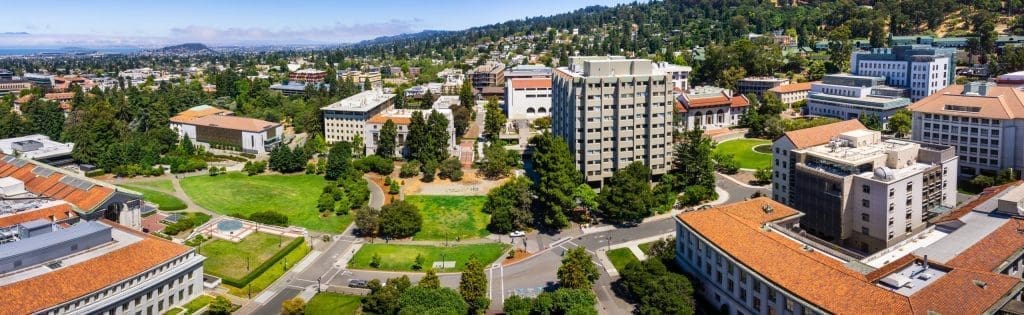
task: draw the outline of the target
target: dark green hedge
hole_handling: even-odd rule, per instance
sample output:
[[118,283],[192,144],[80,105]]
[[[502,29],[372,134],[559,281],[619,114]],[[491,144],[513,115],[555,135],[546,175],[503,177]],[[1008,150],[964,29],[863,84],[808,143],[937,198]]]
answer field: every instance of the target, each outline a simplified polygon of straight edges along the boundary
[[304,237],[299,237],[294,239],[285,246],[283,250],[279,251],[273,256],[257,267],[251,272],[241,279],[237,279],[221,276],[223,283],[238,288],[242,288],[259,276],[268,269],[272,267],[285,256],[301,245],[304,241]]

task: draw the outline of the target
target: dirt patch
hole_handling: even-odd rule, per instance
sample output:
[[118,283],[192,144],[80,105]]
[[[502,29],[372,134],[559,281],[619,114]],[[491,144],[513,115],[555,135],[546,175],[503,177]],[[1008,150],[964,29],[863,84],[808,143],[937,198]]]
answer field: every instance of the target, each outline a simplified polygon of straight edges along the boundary
[[384,193],[385,198],[384,199],[383,205],[387,205],[390,204],[393,198],[390,197],[395,196],[390,194],[389,195],[390,187],[384,184],[384,178],[386,177],[378,174],[369,174],[369,177],[372,183],[378,186]]
[[732,178],[740,182],[745,184],[757,186],[761,186],[761,183],[758,183],[753,171],[739,170],[736,174],[730,175],[722,174]]
[[516,249],[513,253],[512,258],[508,258],[506,255],[506,259],[502,262],[503,267],[523,260],[533,255],[531,253],[521,249]]
[[505,182],[509,178],[504,178],[496,180],[489,180],[482,178],[477,175],[474,169],[464,170],[465,174],[461,181],[455,182],[448,180],[437,178],[432,182],[425,183],[420,180],[421,176],[403,179],[405,183],[402,188],[405,195],[459,195],[463,196],[486,195],[489,191]]

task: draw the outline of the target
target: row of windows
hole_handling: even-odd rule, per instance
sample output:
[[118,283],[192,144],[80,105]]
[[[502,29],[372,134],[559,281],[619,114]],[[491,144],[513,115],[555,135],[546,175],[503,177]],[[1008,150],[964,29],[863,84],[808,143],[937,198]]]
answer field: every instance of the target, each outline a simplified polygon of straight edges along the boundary
[[[188,259],[190,259],[197,254],[191,253],[187,255],[179,257],[170,262],[134,278],[109,287],[102,291],[78,300],[73,303],[69,303],[60,308],[50,311],[49,314],[53,314],[66,313],[85,306],[121,291],[134,286],[170,269]],[[199,270],[180,276],[176,280],[178,284],[182,284],[186,279],[190,281]],[[157,288],[157,295],[162,294],[165,286],[169,289],[174,283],[174,279],[172,281]],[[140,306],[142,295],[135,298],[134,302],[136,306]],[[145,295],[147,300],[153,299],[153,289]],[[122,309],[126,310],[130,303],[122,304]],[[191,296],[193,288],[189,287],[189,295]],[[162,305],[159,310],[162,311]]]
[[985,125],[1000,126],[1000,120],[983,118],[971,117],[964,117],[939,114],[924,113],[924,118],[945,121],[951,121],[956,122],[978,124]]

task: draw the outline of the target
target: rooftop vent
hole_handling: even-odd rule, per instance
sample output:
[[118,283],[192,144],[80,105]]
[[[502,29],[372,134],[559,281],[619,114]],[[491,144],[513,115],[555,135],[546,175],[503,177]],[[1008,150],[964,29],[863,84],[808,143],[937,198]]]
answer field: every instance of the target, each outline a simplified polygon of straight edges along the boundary
[[769,204],[766,204],[762,205],[762,211],[767,214],[771,214],[773,211],[773,207]]
[[980,288],[984,289],[987,287],[987,283],[983,281],[979,280],[973,280],[973,283]]

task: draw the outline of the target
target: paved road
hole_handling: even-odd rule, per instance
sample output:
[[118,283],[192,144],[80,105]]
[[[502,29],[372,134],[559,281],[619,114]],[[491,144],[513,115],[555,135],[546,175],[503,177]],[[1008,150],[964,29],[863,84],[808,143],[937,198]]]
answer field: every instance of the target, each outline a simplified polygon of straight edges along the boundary
[[324,284],[332,282],[336,278],[343,276],[346,271],[338,262],[344,254],[350,253],[351,246],[357,242],[356,238],[348,236],[337,236],[329,243],[325,243],[318,237],[313,237],[314,248],[310,255],[319,254],[303,268],[297,267],[289,271],[276,282],[259,295],[253,297],[253,301],[239,310],[239,314],[279,314],[282,302],[298,295],[304,291],[315,291],[318,278]]
[[373,183],[372,179],[367,174],[362,177],[367,180],[370,192],[371,193],[369,203],[369,207],[379,209],[383,206],[385,198],[385,194],[382,188]]

